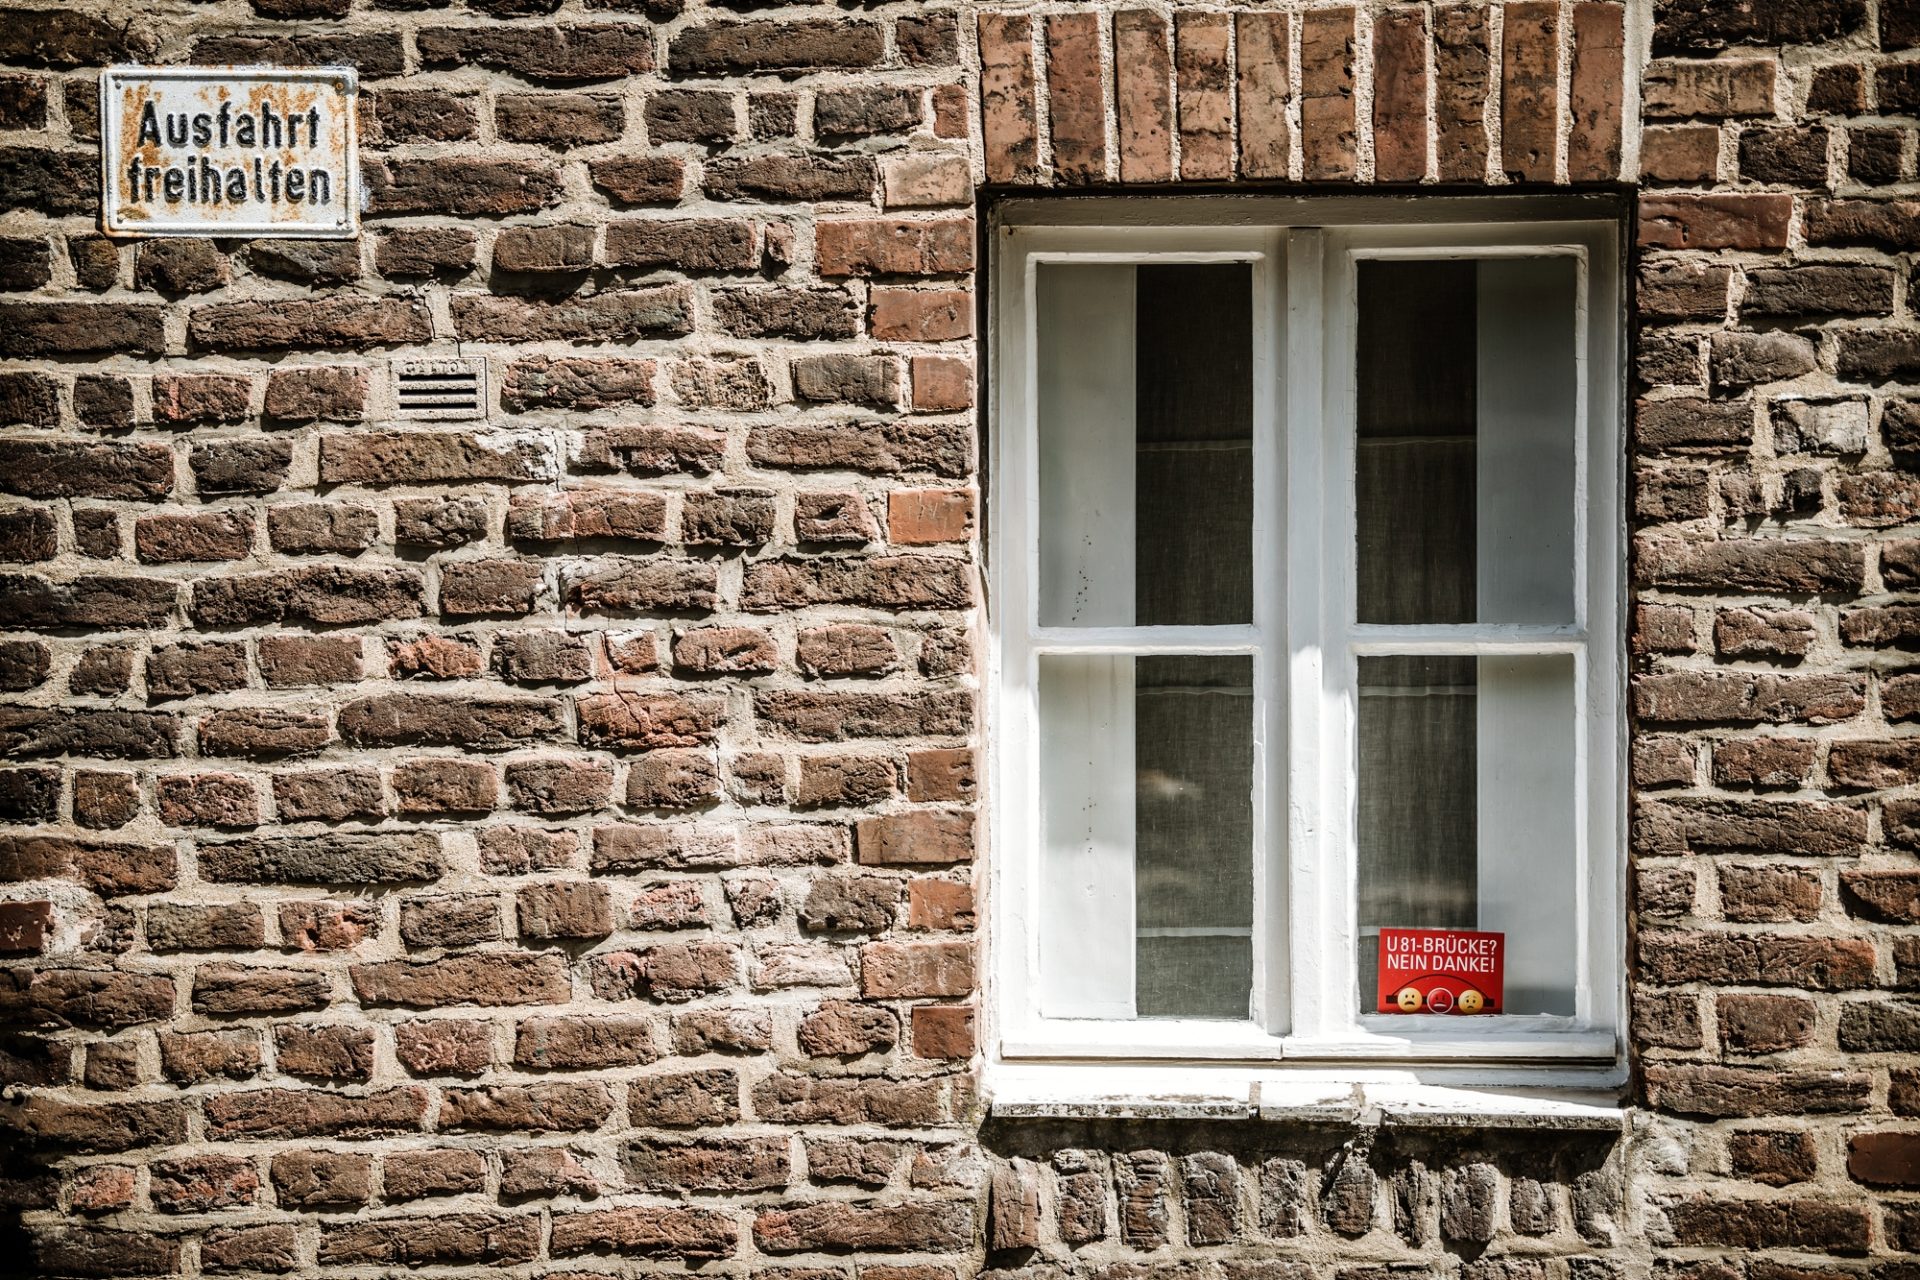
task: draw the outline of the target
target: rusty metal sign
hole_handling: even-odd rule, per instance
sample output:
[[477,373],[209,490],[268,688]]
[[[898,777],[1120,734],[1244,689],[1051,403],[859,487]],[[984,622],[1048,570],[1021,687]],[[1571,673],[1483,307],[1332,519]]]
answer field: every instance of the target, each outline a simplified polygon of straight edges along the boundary
[[350,238],[357,234],[360,196],[356,140],[356,73],[352,68],[192,67],[127,67],[105,69],[101,76],[103,229],[116,236],[194,235]]

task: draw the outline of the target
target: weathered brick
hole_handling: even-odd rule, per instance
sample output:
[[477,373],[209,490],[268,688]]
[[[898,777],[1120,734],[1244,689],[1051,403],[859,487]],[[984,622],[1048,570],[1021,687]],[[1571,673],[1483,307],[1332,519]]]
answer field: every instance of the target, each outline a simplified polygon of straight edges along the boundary
[[753,223],[742,219],[662,220],[613,222],[606,229],[606,263],[611,266],[650,268],[670,267],[686,273],[751,271],[759,262],[758,237]]
[[1675,1242],[1685,1245],[1717,1245],[1740,1249],[1791,1248],[1816,1251],[1829,1250],[1851,1253],[1865,1250],[1870,1229],[1868,1215],[1862,1207],[1819,1200],[1719,1200],[1702,1194],[1669,1206]]
[[[1557,117],[1559,21],[1558,6],[1525,0],[1504,9],[1502,92],[1503,168],[1517,181],[1550,182],[1556,177],[1559,130]],[[1646,108],[1652,112],[1653,76],[1648,75]]]
[[1858,591],[1864,582],[1864,558],[1860,544],[1836,541],[1735,539],[1704,541],[1646,534],[1634,541],[1636,575],[1651,586],[1734,589],[1803,593],[1849,593]]
[[139,517],[134,524],[134,542],[137,558],[148,563],[171,563],[243,559],[251,551],[254,525],[250,517],[229,510],[180,515],[165,514]]
[[625,127],[624,107],[618,97],[602,94],[556,93],[552,94],[502,94],[495,100],[494,116],[497,135],[506,141],[541,144],[563,150],[573,147],[613,141],[621,137]]
[[660,155],[635,156],[637,157],[596,159],[588,163],[592,183],[622,205],[634,205],[678,202],[684,186],[684,162],[677,157]]
[[826,220],[815,227],[820,274],[827,277],[954,274],[970,270],[973,265],[973,232],[971,220],[950,218],[929,220]]
[[790,74],[839,69],[854,70],[875,65],[882,57],[883,37],[879,24],[861,19],[831,18],[780,22],[760,21],[711,21],[686,28],[671,39],[668,64],[677,72],[699,75],[728,75],[772,72]]
[[[456,1075],[465,1076],[478,1074],[490,1066],[490,1028],[484,1023],[452,1018],[419,1019],[398,1024],[394,1032],[396,1057],[405,1069],[416,1076]],[[393,1165],[387,1164],[390,1192]]]
[[552,955],[489,953],[420,961],[387,961],[352,966],[348,972],[355,992],[364,1003],[421,1008],[469,1004],[492,1005],[547,1004],[565,1002],[570,992],[563,959]]
[[1649,854],[1678,854],[1693,851],[1815,854],[1848,854],[1866,842],[1866,814],[1858,808],[1820,801],[1756,801],[1717,799],[1647,800],[1638,804],[1633,836],[1634,848]]
[[811,423],[757,427],[748,433],[747,455],[759,465],[775,468],[851,470],[886,475],[922,469],[943,477],[957,478],[966,475],[970,465],[970,445],[967,430],[944,424],[895,419],[881,423],[859,425]]
[[1649,1066],[1646,1073],[1648,1102],[1655,1107],[1684,1115],[1725,1118],[1778,1115],[1847,1113],[1863,1110],[1870,1100],[1870,1076],[1861,1072],[1803,1070],[1662,1063]]
[[4,1009],[13,1026],[56,1028],[73,1027],[118,1028],[163,1019],[171,1015],[175,993],[173,980],[165,977],[80,969],[44,969],[32,972],[10,968],[0,983],[0,1009]]
[[166,496],[175,485],[172,453],[163,445],[143,443],[89,443],[12,439],[0,440],[0,491],[36,498],[86,498],[150,500]]
[[486,28],[424,28],[415,35],[423,65],[431,68],[477,66],[505,71],[537,83],[561,83],[612,79],[651,71],[656,63],[652,31],[644,25],[581,24]]
[[328,1223],[323,1229],[317,1255],[321,1265],[396,1264],[408,1266],[464,1264],[511,1264],[531,1261],[539,1247],[540,1224],[536,1217],[454,1213],[422,1218],[388,1218],[359,1222],[348,1220]]
[[201,875],[213,881],[272,884],[318,884],[401,883],[436,879],[442,868],[439,837],[426,833],[390,832],[375,833],[335,832],[300,836],[253,837],[202,844],[199,857]]
[[682,336],[692,329],[691,300],[683,285],[619,290],[554,301],[539,299],[462,293],[453,298],[452,309],[454,328],[462,340],[501,343],[550,341],[617,342]]
[[623,1256],[696,1260],[730,1257],[736,1249],[734,1225],[725,1214],[708,1208],[639,1206],[616,1209],[555,1215],[550,1246],[553,1253],[563,1256],[612,1252]]
[[530,1018],[517,1025],[513,1060],[521,1066],[541,1070],[591,1070],[651,1063],[660,1056],[653,1022],[647,1018],[610,1015],[584,1017]]
[[1706,194],[1702,195],[1645,195],[1639,201],[1638,241],[1643,247],[1675,249],[1694,248],[1784,249],[1793,200],[1786,195]]

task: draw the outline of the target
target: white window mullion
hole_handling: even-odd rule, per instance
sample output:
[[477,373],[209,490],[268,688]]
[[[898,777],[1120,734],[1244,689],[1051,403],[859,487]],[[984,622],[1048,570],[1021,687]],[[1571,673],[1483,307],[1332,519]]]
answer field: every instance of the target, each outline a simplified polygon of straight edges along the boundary
[[1338,573],[1325,572],[1343,555],[1328,526],[1340,504],[1331,500],[1327,485],[1339,451],[1338,432],[1327,428],[1339,390],[1327,384],[1329,334],[1334,351],[1341,343],[1326,305],[1327,237],[1316,229],[1299,229],[1288,235],[1285,440],[1288,483],[1286,540],[1289,725],[1287,737],[1289,931],[1294,960],[1291,987],[1291,1033],[1295,1039],[1318,1040],[1341,1033],[1345,1022],[1340,994],[1350,977],[1353,930],[1346,788],[1335,769],[1318,768],[1347,736],[1346,657],[1338,642],[1339,620],[1328,615],[1338,602]]

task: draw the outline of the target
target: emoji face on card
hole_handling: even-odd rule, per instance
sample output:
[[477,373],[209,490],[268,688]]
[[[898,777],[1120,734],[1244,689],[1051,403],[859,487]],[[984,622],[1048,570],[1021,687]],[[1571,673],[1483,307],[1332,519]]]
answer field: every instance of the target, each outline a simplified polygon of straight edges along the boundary
[[1481,992],[1472,988],[1468,988],[1460,994],[1458,1005],[1459,1012],[1463,1014],[1476,1014],[1482,1011],[1485,1001]]
[[1397,994],[1396,1001],[1401,1011],[1405,1013],[1415,1013],[1419,1011],[1423,1001],[1422,995],[1414,986],[1405,986]]

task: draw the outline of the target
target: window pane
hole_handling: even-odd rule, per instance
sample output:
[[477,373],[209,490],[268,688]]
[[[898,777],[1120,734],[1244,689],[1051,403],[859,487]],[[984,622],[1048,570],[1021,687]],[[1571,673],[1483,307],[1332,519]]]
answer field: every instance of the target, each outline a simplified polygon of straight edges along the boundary
[[1041,1012],[1052,1017],[1188,1017],[1244,1019],[1248,1016],[1252,973],[1252,658],[1051,656],[1040,659],[1041,772],[1043,844],[1040,920]]
[[1250,622],[1252,614],[1252,277],[1248,264],[1150,266],[1044,264],[1037,267],[1037,339],[1040,433],[1040,621],[1047,626],[1230,624]]
[[1364,624],[1572,623],[1574,583],[1577,274],[1572,257],[1431,261],[1366,260],[1358,264],[1357,475],[1358,620]]
[[1571,655],[1510,657],[1363,657],[1359,659],[1358,871],[1362,1010],[1372,1010],[1377,968],[1377,930],[1383,927],[1461,928],[1506,933],[1506,1013],[1574,1013],[1577,847],[1575,664]]

